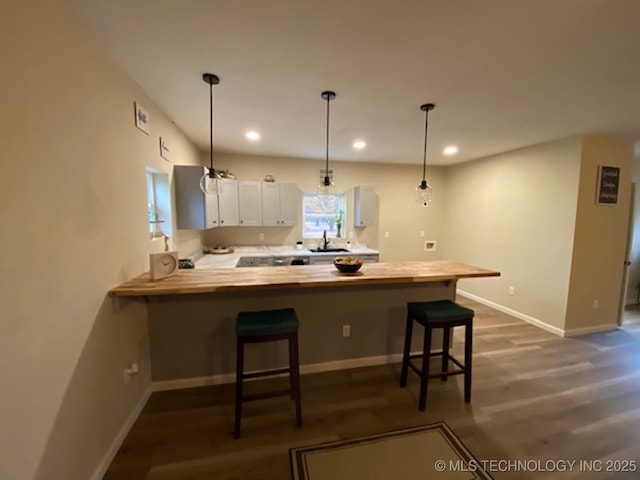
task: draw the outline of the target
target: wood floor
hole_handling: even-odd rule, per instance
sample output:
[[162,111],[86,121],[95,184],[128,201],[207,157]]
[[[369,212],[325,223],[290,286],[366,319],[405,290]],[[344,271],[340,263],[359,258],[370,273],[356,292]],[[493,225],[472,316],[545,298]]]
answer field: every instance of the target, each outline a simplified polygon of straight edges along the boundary
[[[591,465],[604,471],[587,473],[575,465],[572,472],[524,471],[495,463],[491,474],[496,480],[537,478],[570,480],[575,478],[612,479],[640,478],[640,473],[623,473],[616,471],[626,461],[632,461],[640,471],[640,308],[628,309],[623,328],[613,332],[563,339],[507,315],[461,297],[458,302],[475,310],[472,402],[463,403],[462,376],[451,377],[447,382],[431,380],[426,412],[418,412],[418,378],[410,374],[407,390],[398,387],[400,364],[307,375],[302,376],[303,428],[295,428],[293,401],[283,397],[245,404],[241,440],[233,439],[233,385],[153,393],[106,474],[105,480],[290,479],[288,452],[289,447],[353,437],[445,420],[479,460],[540,460],[543,468],[554,466],[547,460],[594,461]],[[456,329],[453,352],[462,357],[462,329]],[[438,477],[436,470],[425,471],[425,479]]]

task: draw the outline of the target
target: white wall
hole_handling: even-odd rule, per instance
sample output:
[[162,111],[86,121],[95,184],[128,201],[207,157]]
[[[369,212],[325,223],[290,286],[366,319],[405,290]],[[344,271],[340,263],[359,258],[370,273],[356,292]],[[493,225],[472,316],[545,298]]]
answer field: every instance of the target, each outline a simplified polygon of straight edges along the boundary
[[[146,394],[150,375],[145,305],[133,303],[117,313],[105,295],[110,288],[146,270],[148,253],[162,248],[161,242],[151,244],[147,230],[145,164],[170,172],[171,165],[159,157],[158,135],[170,138],[176,158],[183,163],[198,163],[201,155],[150,99],[97,48],[56,0],[3,1],[0,14],[0,63],[2,67],[2,87],[0,91],[0,129],[2,136],[0,171],[1,278],[0,373],[3,394],[0,398],[0,479],[89,479],[129,417]],[[149,137],[133,126],[133,101],[140,101],[151,114],[152,130]],[[123,379],[124,366],[133,361],[139,362],[140,374],[125,386]],[[180,237],[189,249],[199,243],[200,233],[187,232]]]

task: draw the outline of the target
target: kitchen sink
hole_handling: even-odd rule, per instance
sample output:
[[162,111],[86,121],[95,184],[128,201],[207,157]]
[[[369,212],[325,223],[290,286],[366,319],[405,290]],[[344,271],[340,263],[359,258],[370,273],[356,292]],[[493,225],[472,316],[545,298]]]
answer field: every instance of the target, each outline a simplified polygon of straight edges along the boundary
[[314,253],[324,253],[343,252],[349,252],[349,250],[342,248],[330,248],[324,249],[320,248],[316,248],[314,249],[310,249],[308,250]]

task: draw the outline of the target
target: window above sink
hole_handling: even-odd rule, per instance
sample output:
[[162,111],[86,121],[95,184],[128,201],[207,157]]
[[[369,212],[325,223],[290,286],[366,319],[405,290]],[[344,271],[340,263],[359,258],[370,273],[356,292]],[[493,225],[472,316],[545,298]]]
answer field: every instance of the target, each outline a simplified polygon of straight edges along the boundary
[[346,237],[346,203],[344,194],[323,195],[315,193],[306,192],[303,196],[302,221],[303,219],[303,238],[322,238],[325,230],[328,238],[335,238]]

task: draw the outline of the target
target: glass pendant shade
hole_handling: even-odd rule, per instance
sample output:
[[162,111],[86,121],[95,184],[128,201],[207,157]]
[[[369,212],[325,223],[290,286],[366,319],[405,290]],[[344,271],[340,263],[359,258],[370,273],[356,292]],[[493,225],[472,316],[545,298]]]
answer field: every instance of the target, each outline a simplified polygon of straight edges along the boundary
[[213,85],[219,84],[219,79],[216,75],[209,73],[205,73],[202,77],[204,82],[209,85],[210,95],[210,114],[209,118],[210,122],[210,165],[200,180],[200,188],[205,195],[221,195],[223,183],[221,180],[219,175],[215,170],[213,166]]
[[330,177],[326,176],[318,183],[317,189],[318,193],[325,195],[335,194],[337,190],[334,184]]
[[424,181],[414,189],[414,200],[420,204],[425,207],[429,206],[432,200],[433,189],[428,185],[426,181]]
[[426,180],[426,165],[427,149],[428,127],[428,118],[429,112],[435,108],[435,104],[424,104],[419,108],[425,112],[425,129],[424,142],[423,165],[423,173],[421,182],[414,190],[413,196],[415,201],[419,203],[424,207],[429,206],[432,200],[433,190],[428,184]]
[[212,177],[209,170],[201,177],[200,182],[200,188],[205,194],[210,195],[221,195],[223,188],[223,183],[219,174],[214,171],[214,173]]

